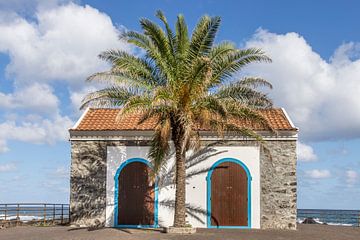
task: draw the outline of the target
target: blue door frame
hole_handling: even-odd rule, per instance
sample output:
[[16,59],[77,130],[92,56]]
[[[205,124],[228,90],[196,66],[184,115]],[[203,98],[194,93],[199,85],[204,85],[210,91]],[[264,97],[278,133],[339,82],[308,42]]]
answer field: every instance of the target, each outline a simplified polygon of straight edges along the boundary
[[158,189],[157,180],[155,180],[155,186],[154,213],[154,224],[152,225],[119,225],[118,222],[118,193],[119,195],[118,188],[118,179],[121,172],[124,168],[127,165],[134,162],[140,162],[145,164],[152,169],[153,169],[152,165],[146,160],[141,158],[131,158],[122,163],[118,169],[117,170],[114,178],[115,182],[114,204],[115,207],[114,212],[114,227],[123,228],[157,228],[158,226]]
[[[214,163],[208,172],[206,179],[207,181],[207,227],[210,228],[235,228],[246,229],[251,228],[251,182],[252,178],[249,170],[245,164],[239,160],[238,159],[230,158],[223,158]],[[248,191],[247,190],[248,198],[248,214],[247,212],[248,220],[248,225],[246,226],[212,226],[211,223],[211,177],[213,172],[215,168],[223,162],[232,162],[237,164],[241,166],[245,171],[247,175],[247,179]]]

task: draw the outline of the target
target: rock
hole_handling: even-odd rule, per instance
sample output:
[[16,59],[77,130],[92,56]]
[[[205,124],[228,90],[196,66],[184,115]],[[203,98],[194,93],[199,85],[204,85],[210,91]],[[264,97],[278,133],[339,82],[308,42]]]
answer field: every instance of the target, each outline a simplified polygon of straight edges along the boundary
[[312,218],[305,218],[302,222],[302,224],[319,224],[317,221]]
[[165,233],[176,234],[192,234],[196,233],[196,228],[188,227],[166,227],[165,229]]

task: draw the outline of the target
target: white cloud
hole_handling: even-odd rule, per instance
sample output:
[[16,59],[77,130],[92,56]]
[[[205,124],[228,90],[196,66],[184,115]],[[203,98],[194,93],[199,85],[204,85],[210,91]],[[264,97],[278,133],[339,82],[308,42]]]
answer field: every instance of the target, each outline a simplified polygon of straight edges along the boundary
[[309,177],[314,179],[318,179],[329,178],[331,175],[330,171],[325,169],[324,170],[318,169],[312,169],[314,170],[309,170],[305,172],[307,177]]
[[308,162],[315,161],[317,160],[317,156],[314,151],[312,147],[303,143],[299,141],[297,145],[298,162],[299,161]]
[[93,86],[87,86],[79,90],[75,91],[70,91],[70,97],[73,107],[75,111],[79,110],[79,109],[81,105],[82,100],[88,93],[96,91],[97,89],[96,87],[92,85]]
[[[112,22],[109,16],[87,5],[81,6],[65,0],[53,0],[49,1],[37,0],[30,4],[23,0],[16,0],[11,3],[0,0],[0,52],[8,55],[10,60],[6,68],[7,77],[13,81],[14,92],[0,92],[0,109],[6,110],[6,115],[1,115],[5,119],[0,124],[0,152],[5,152],[9,150],[7,142],[11,140],[42,144],[53,144],[58,141],[62,141],[68,139],[68,128],[74,123],[69,117],[61,115],[60,102],[65,100],[63,95],[59,94],[60,100],[55,94],[58,90],[53,83],[60,80],[68,90],[71,102],[78,110],[79,102],[87,90],[94,90],[92,86],[85,86],[85,78],[94,72],[108,69],[109,65],[96,57],[100,52],[112,48],[130,51],[129,45],[118,40],[119,30]],[[29,7],[35,10],[27,17],[17,6]]]
[[347,170],[346,173],[346,181],[349,185],[353,185],[358,182],[359,178],[359,174],[356,171],[352,170]]
[[62,116],[58,115],[52,118],[43,118],[40,116],[34,115],[30,115],[25,117],[23,121],[19,124],[14,120],[8,120],[0,124],[0,142],[2,142],[2,149],[8,149],[6,143],[9,140],[14,140],[38,144],[53,144],[59,141],[64,141],[68,139],[68,129],[73,125],[73,121],[66,116]]
[[260,29],[245,45],[249,47],[260,47],[274,60],[272,64],[256,64],[246,69],[249,74],[262,76],[274,84],[274,89],[271,94],[274,99],[276,105],[284,106],[287,110],[295,123],[300,129],[300,134],[303,139],[310,140],[331,140],[345,138],[358,138],[360,134],[360,102],[358,98],[360,91],[359,77],[360,71],[360,43],[348,43],[340,46],[329,61],[324,60],[319,54],[315,52],[302,36],[296,33],[276,34]]
[[8,172],[16,170],[17,167],[16,166],[14,163],[8,163],[0,165],[0,172]]
[[128,45],[118,39],[119,30],[113,24],[109,16],[87,5],[81,6],[71,3],[54,8],[46,9],[37,12],[36,17],[36,21],[30,21],[18,15],[12,21],[6,20],[0,21],[0,51],[10,55],[10,62],[7,68],[7,72],[10,76],[14,76],[17,82],[46,82],[58,80],[65,80],[72,86],[76,86],[83,85],[86,77],[94,72],[104,70],[109,66],[104,62],[96,57],[100,52],[110,48],[129,50]]
[[54,95],[51,87],[45,84],[35,83],[27,87],[24,87],[18,90],[13,93],[5,94],[0,92],[0,108],[10,109],[14,109],[18,108],[23,109],[34,111],[41,113],[48,113],[52,114],[57,113],[58,109],[59,99]]
[[8,149],[10,148],[8,148],[5,140],[4,139],[0,139],[0,153],[4,153],[10,150]]

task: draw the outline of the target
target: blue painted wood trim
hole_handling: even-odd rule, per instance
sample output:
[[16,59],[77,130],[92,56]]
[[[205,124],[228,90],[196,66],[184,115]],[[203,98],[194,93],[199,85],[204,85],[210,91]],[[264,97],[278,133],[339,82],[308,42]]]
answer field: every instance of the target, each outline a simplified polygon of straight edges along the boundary
[[150,162],[142,158],[131,158],[122,163],[119,168],[118,168],[114,177],[115,184],[114,201],[114,207],[115,205],[114,212],[114,227],[123,228],[155,228],[159,227],[158,222],[158,189],[157,178],[155,181],[155,188],[154,213],[154,225],[119,225],[118,222],[118,180],[120,173],[126,165],[127,165],[134,162],[140,162],[145,164],[151,168],[152,170],[153,168]]
[[[206,179],[207,183],[207,227],[210,228],[227,228],[232,229],[236,228],[241,229],[246,229],[251,228],[251,183],[252,179],[251,174],[249,170],[245,164],[239,160],[234,158],[223,158],[214,163],[208,172]],[[248,225],[246,226],[212,226],[211,223],[211,177],[213,172],[215,168],[223,162],[232,162],[240,165],[245,171],[247,175],[248,193]]]

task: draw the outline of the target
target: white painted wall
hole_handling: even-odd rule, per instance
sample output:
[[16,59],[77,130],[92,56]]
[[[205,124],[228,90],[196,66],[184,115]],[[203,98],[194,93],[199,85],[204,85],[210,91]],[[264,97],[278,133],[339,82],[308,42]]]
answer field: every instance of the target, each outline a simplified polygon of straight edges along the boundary
[[[234,158],[243,162],[248,168],[252,176],[251,187],[251,220],[252,228],[260,228],[260,152],[259,147],[247,146],[236,146],[232,147],[213,147],[220,152],[226,151],[210,158],[200,164],[202,168],[207,168],[212,166],[217,161],[223,158]],[[112,227],[114,223],[114,189],[115,183],[114,176],[121,163],[131,158],[142,158],[146,159],[150,147],[138,146],[121,146],[117,147],[107,147],[107,188],[106,211],[106,227]],[[191,204],[206,209],[207,193],[206,173],[188,179],[186,201]],[[173,212],[169,209],[160,205],[159,204],[158,209],[159,224],[162,226],[171,226],[173,222]],[[165,199],[173,199],[175,194],[174,187],[170,187],[167,189],[161,189],[159,193],[159,202]],[[201,218],[203,223],[191,217],[186,218],[193,227],[206,228],[206,216],[199,215]]]

